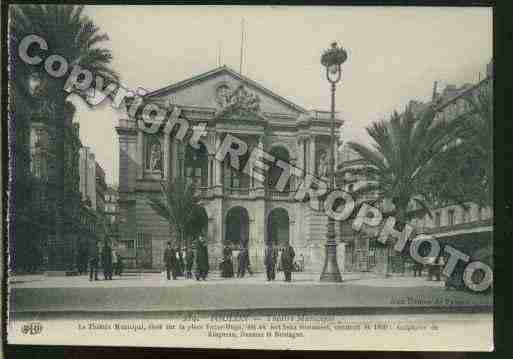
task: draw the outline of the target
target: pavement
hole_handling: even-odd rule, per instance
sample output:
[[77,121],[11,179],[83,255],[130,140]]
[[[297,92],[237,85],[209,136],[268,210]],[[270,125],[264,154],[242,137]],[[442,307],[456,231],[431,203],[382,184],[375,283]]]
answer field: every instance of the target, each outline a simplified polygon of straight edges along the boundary
[[318,309],[340,310],[352,313],[366,313],[373,310],[380,312],[398,311],[402,313],[409,310],[420,312],[492,312],[493,296],[445,289],[443,282],[429,281],[424,277],[396,276],[385,278],[369,273],[343,273],[343,283],[323,283],[318,280],[319,274],[293,273],[293,282],[284,282],[282,273],[278,273],[278,280],[268,283],[261,272],[241,279],[233,278],[221,278],[218,273],[212,273],[206,281],[186,280],[182,278],[168,281],[162,273],[130,273],[121,277],[115,276],[112,281],[89,281],[88,276],[58,277],[47,277],[43,275],[29,275],[10,277],[10,315],[53,313],[57,314],[84,313],[125,313],[230,310],[295,310]]

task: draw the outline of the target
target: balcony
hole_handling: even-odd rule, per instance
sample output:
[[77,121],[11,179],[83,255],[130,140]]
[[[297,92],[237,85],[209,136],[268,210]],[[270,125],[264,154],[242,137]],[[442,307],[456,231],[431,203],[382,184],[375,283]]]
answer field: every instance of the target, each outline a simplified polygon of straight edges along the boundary
[[249,187],[243,188],[225,187],[224,189],[224,193],[227,195],[239,197],[245,197],[249,196],[250,190],[250,188]]
[[[268,200],[282,200],[280,201],[292,200],[294,199],[295,191],[288,191],[266,190],[262,187],[257,188],[255,187],[223,187],[222,196],[226,197],[241,198],[245,198],[264,197]],[[209,198],[221,194],[217,192],[215,187],[196,187],[195,192],[196,196],[203,198]]]
[[213,190],[213,188],[207,187],[198,187],[196,188],[195,189],[195,195],[201,197],[208,197],[212,196]]
[[293,198],[293,192],[289,191],[282,191],[272,190],[268,190],[267,193],[267,198],[271,200],[286,200],[292,198]]

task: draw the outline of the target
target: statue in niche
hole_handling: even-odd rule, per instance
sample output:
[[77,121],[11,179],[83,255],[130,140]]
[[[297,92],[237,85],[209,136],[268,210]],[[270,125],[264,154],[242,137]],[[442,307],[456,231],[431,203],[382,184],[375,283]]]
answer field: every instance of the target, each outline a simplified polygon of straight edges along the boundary
[[328,156],[327,151],[323,151],[321,154],[320,159],[318,173],[321,178],[327,178],[329,173],[328,168],[329,170],[329,160]]
[[150,147],[150,152],[149,160],[148,165],[149,163],[149,169],[152,171],[162,171],[162,153],[160,144],[157,140],[152,143]]

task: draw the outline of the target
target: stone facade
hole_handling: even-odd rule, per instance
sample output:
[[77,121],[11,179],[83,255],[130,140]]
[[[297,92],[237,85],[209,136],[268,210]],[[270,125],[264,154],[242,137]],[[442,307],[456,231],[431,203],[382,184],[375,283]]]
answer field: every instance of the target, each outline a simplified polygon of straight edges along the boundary
[[[184,176],[195,184],[208,223],[205,230],[208,240],[211,269],[218,269],[223,245],[229,245],[236,250],[242,241],[248,243],[252,270],[263,271],[263,255],[266,243],[273,240],[279,247],[288,241],[296,251],[298,258],[303,255],[306,270],[320,272],[324,258],[327,218],[319,212],[310,208],[308,203],[295,200],[294,195],[299,185],[297,179],[289,181],[285,193],[274,190],[281,169],[271,163],[263,182],[252,178],[247,174],[233,170],[228,166],[229,156],[220,162],[215,159],[216,150],[230,134],[242,140],[248,145],[248,153],[258,147],[313,174],[318,174],[320,160],[330,143],[330,113],[305,110],[227,67],[224,66],[145,95],[144,102],[157,104],[169,109],[180,108],[182,118],[186,119],[190,126],[205,126],[206,134],[201,138],[199,150],[176,139],[176,131],[170,135],[161,130],[151,135],[138,128],[138,113],[131,117],[130,100],[127,107],[128,118],[120,119],[117,131],[120,145],[119,162],[119,201],[120,241],[125,242],[127,265],[143,268],[161,268],[164,245],[170,238],[168,223],[156,214],[148,204],[148,196],[160,196],[160,181]],[[340,249],[340,263],[343,263],[343,249]],[[240,157],[244,163],[249,155]],[[337,119],[337,129],[343,122]]]

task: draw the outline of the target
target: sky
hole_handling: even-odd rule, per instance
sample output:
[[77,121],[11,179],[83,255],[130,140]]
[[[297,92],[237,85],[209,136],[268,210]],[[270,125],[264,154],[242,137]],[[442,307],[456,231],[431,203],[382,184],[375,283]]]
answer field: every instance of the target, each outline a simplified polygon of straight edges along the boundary
[[[364,128],[374,121],[388,117],[393,110],[401,111],[410,100],[426,101],[430,99],[434,81],[438,81],[441,88],[448,84],[476,83],[484,73],[493,53],[492,26],[492,13],[489,8],[341,7],[161,6],[87,6],[85,12],[111,39],[103,45],[110,48],[114,57],[112,66],[120,75],[122,84],[129,88],[142,87],[149,90],[155,90],[217,67],[220,53],[221,63],[239,71],[241,43],[241,22],[244,18],[245,37],[242,73],[278,94],[307,109],[330,110],[330,90],[320,58],[323,51],[336,39],[348,52],[348,59],[342,68],[343,74],[336,93],[336,110],[345,121],[342,136],[344,141],[371,142]],[[112,108],[107,101],[92,110],[75,98],[77,109],[75,120],[80,123],[80,135],[83,144],[92,148],[100,165],[104,168],[108,183],[118,183],[119,144],[115,128],[122,113]]]

